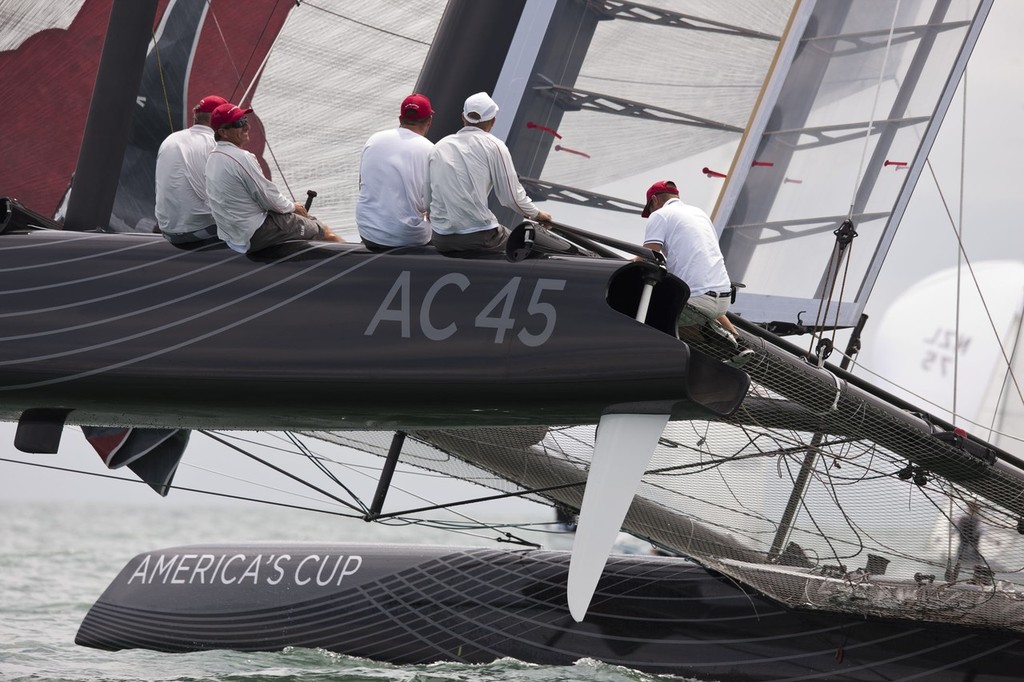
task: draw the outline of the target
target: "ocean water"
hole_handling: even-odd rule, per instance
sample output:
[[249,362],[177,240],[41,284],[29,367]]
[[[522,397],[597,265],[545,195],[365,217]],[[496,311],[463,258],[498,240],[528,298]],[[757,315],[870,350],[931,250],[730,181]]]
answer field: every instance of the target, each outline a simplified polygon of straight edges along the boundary
[[308,648],[256,654],[225,651],[173,654],[139,651],[105,652],[75,645],[75,632],[90,606],[129,559],[141,552],[167,546],[205,542],[278,541],[394,542],[457,545],[474,544],[465,537],[434,529],[413,526],[394,528],[297,511],[255,506],[179,506],[25,502],[0,504],[0,680],[94,681],[149,680],[185,682],[217,680],[332,681],[400,680],[410,682],[466,681],[572,682],[576,681],[609,682],[682,679],[656,676],[584,659],[571,666],[538,666],[507,659],[484,665],[444,664],[395,666]]

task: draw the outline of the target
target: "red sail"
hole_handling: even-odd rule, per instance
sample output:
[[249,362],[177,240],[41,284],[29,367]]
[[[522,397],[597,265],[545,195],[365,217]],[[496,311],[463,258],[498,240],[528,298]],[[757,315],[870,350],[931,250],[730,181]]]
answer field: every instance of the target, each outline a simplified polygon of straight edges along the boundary
[[[33,34],[14,50],[0,52],[0,87],[5,94],[4,164],[0,164],[0,194],[13,197],[41,214],[55,215],[70,184],[82,138],[112,0],[86,0],[67,29],[49,29]],[[240,98],[252,82],[293,4],[267,0],[209,5],[203,0],[160,0],[155,35],[165,17],[174,7],[181,11],[207,6],[198,41],[184,40],[172,50],[161,50],[160,59],[164,72],[174,59],[189,59],[187,103],[196,101],[206,94],[219,93],[229,99]],[[165,118],[162,130],[133,131],[133,142],[148,135],[161,139],[183,122]],[[259,156],[264,147],[263,126],[255,125],[250,150]],[[143,157],[155,156],[155,150],[135,150]]]

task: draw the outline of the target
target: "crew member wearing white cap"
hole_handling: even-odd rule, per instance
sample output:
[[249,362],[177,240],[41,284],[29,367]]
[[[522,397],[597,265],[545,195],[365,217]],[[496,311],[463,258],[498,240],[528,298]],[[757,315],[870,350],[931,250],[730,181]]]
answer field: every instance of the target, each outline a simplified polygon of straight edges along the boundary
[[343,241],[324,224],[310,217],[302,204],[292,202],[283,196],[275,184],[264,176],[254,155],[242,149],[249,139],[249,126],[247,116],[253,109],[243,109],[231,103],[224,103],[212,112],[211,122],[217,137],[217,145],[206,163],[206,186],[210,207],[217,226],[217,234],[232,249],[241,253],[251,253],[286,241],[301,240]]
[[155,212],[160,233],[170,242],[176,244],[217,240],[216,226],[208,204],[205,183],[205,170],[207,159],[216,145],[211,119],[213,109],[227,101],[220,96],[210,95],[202,99],[193,109],[193,126],[170,134],[160,145],[157,156],[155,176],[156,197]]
[[487,203],[492,190],[501,204],[537,222],[551,222],[551,216],[534,205],[520,183],[507,146],[489,132],[495,123],[498,106],[484,91],[470,96],[465,102],[462,116],[464,128],[438,141],[430,157],[425,198],[433,231],[433,244],[439,252],[449,255],[458,255],[482,252],[502,253],[510,230],[500,224]]
[[358,231],[365,246],[371,251],[380,252],[403,246],[423,246],[431,241],[431,224],[426,218],[427,206],[424,200],[428,161],[434,145],[425,137],[431,125],[434,113],[429,98],[420,94],[413,94],[403,99],[399,114],[399,127],[376,132],[368,139],[362,151],[360,163],[359,191],[355,214]]

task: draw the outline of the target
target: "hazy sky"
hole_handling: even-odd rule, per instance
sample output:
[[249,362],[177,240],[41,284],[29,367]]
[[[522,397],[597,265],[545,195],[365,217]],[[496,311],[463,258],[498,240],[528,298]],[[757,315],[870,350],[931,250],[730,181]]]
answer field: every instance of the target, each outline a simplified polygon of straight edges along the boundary
[[[1024,261],[1024,231],[1020,226],[1024,180],[1024,82],[1024,55],[1018,30],[1024,23],[1024,3],[1008,0],[997,0],[968,70],[967,81],[966,144],[964,192],[964,238],[971,260],[1008,259]],[[931,158],[940,183],[938,187],[927,169],[922,177],[867,310],[874,320],[880,318],[887,302],[913,282],[937,270],[956,264],[956,242],[940,198],[950,202],[954,217],[959,213],[962,106],[958,98],[953,104]],[[209,499],[176,490],[164,501],[143,486],[0,462],[0,502],[33,499],[73,499],[135,501],[146,504],[204,504]],[[240,475],[265,480],[226,449],[195,436],[175,483],[200,487],[213,480],[219,489],[253,489],[208,471],[234,472],[241,465]],[[0,456],[107,475],[106,470],[76,429],[67,429],[58,456],[24,455],[13,450],[14,424],[0,424]],[[418,490],[458,495],[457,488],[434,479],[418,485]],[[361,473],[352,475],[365,496],[372,496],[374,479]]]

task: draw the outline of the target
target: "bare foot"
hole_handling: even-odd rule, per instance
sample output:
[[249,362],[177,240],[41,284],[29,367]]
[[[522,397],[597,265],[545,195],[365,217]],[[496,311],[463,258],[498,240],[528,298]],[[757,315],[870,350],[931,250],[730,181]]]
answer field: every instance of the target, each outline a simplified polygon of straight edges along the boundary
[[337,235],[325,225],[323,227],[323,235],[322,240],[324,241],[340,243],[345,243],[345,240],[341,237]]

